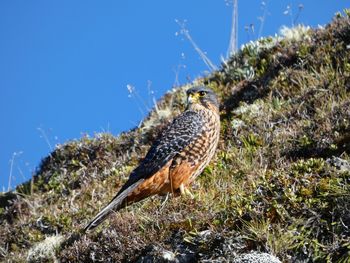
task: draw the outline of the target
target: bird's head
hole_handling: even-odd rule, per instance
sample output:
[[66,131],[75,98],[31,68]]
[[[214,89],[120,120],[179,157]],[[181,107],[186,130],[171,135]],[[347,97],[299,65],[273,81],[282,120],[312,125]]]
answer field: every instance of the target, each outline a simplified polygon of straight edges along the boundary
[[187,92],[187,100],[188,104],[187,108],[195,110],[196,109],[200,109],[203,107],[208,108],[217,112],[219,111],[219,104],[215,93],[210,89],[204,86],[198,86],[196,87],[190,88]]

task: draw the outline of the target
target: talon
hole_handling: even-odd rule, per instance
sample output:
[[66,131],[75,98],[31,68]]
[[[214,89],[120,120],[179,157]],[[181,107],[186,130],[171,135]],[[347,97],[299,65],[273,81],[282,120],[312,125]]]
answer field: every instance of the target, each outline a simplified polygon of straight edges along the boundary
[[180,186],[180,192],[182,196],[188,196],[192,199],[194,199],[194,195],[192,194],[188,188],[186,188],[182,183]]
[[164,199],[161,204],[160,210],[161,212],[164,208],[169,198],[169,195],[171,194],[167,193]]

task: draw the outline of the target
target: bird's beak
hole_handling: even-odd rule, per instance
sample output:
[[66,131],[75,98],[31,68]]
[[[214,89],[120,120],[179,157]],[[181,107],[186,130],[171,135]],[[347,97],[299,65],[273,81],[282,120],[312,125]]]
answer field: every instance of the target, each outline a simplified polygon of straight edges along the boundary
[[199,99],[199,94],[197,93],[190,93],[188,96],[187,102],[189,103],[187,104],[197,103]]

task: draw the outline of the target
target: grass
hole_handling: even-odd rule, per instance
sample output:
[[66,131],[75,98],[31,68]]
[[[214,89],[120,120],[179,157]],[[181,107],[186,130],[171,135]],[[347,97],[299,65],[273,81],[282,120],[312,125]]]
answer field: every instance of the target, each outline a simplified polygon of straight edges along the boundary
[[[166,257],[196,261],[215,260],[224,261],[253,250],[272,254],[284,262],[350,262],[350,205],[348,201],[350,193],[350,65],[350,19],[347,10],[344,15],[337,15],[325,29],[296,28],[285,32],[284,37],[262,39],[245,46],[208,77],[195,80],[213,88],[220,98],[222,128],[220,141],[216,156],[193,186],[194,199],[153,197],[118,212],[94,232],[82,236],[79,231],[113,196],[145,153],[164,125],[184,108],[184,87],[169,92],[158,102],[156,107],[139,127],[116,137],[110,134],[98,134],[93,138],[84,137],[58,146],[41,164],[32,180],[17,187],[16,191],[0,194],[0,257],[2,261],[21,262],[38,252],[38,261],[87,262],[99,261],[134,262],[142,259],[161,261]],[[59,237],[58,245],[45,256],[39,248],[53,237]]]

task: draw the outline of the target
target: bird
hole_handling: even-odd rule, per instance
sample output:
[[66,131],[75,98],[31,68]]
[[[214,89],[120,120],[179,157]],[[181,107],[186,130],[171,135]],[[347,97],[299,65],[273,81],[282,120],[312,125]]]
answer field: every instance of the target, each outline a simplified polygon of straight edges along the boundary
[[193,196],[188,188],[201,173],[211,160],[216,150],[219,141],[220,131],[220,126],[219,103],[216,94],[209,88],[205,86],[196,86],[187,90],[187,105],[184,111],[173,120],[171,124],[164,128],[159,137],[156,139],[144,158],[134,170],[130,173],[129,178],[112,200],[85,226],[84,232],[91,230],[101,224],[110,214],[153,195],[166,195],[171,192],[174,196],[185,195]]

